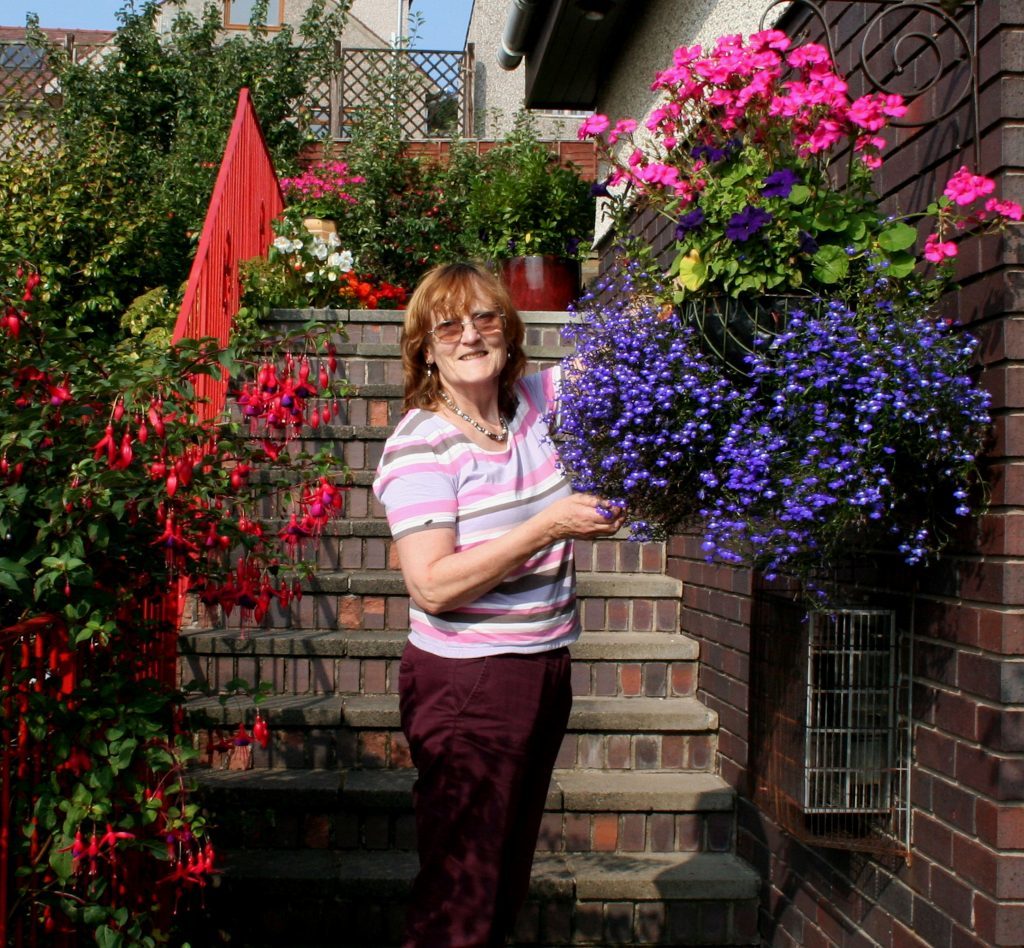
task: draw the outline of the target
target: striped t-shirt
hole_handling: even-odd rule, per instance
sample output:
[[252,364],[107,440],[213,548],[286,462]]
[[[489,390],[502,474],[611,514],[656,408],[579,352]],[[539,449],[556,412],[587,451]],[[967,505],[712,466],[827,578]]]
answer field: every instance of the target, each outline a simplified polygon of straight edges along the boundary
[[[484,451],[438,413],[418,409],[406,413],[386,443],[373,488],[384,507],[395,540],[423,530],[452,527],[456,553],[500,536],[571,491],[558,466],[543,416],[554,405],[558,369],[550,369],[517,382],[518,407],[510,422],[505,451]],[[538,652],[574,642],[579,634],[571,540],[564,540],[542,549],[478,600],[452,611],[432,615],[410,601],[410,641],[420,649],[446,657],[468,657],[511,652]]]

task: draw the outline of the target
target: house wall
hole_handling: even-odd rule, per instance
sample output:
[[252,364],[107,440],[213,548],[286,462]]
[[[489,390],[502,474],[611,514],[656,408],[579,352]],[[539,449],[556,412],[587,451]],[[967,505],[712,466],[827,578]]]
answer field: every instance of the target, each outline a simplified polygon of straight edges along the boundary
[[[506,71],[498,65],[496,59],[512,0],[475,0],[468,29],[467,41],[475,46],[474,85],[474,136],[481,138],[501,138],[511,129],[516,113],[523,108],[525,93],[525,68],[523,63],[514,71]],[[570,117],[532,110],[539,137],[550,140],[574,138],[579,122],[579,117]]]
[[[356,48],[379,48],[387,45],[397,23],[398,0],[354,0],[343,37],[343,43]],[[157,19],[157,29],[163,32],[169,31],[171,23],[180,12],[186,12],[196,17],[200,17],[209,0],[183,0],[179,3],[162,3]],[[285,0],[283,22],[298,26],[311,4],[310,0]],[[223,9],[223,3],[218,0],[217,5]]]
[[[801,845],[752,802],[751,707],[751,578],[748,572],[705,565],[696,537],[679,536],[669,546],[670,572],[685,583],[682,629],[702,642],[700,696],[720,717],[719,760],[722,774],[740,791],[738,851],[760,871],[765,882],[761,915],[761,934],[772,945],[829,946],[967,946],[1024,944],[1024,520],[1024,270],[1020,227],[1006,238],[966,241],[957,264],[963,288],[951,307],[980,339],[981,380],[993,395],[994,439],[983,468],[991,491],[989,510],[975,530],[966,530],[939,564],[920,574],[913,622],[914,662],[911,862]],[[986,0],[979,7],[978,67],[980,72],[981,172],[995,178],[1000,195],[1024,202],[1024,6],[1015,0]],[[920,208],[959,165],[974,163],[971,151],[958,146],[970,133],[969,113],[963,107],[947,119],[898,134],[881,183],[888,207]],[[857,34],[874,5],[830,2],[823,5],[841,42],[840,64],[849,71],[856,65]],[[907,599],[913,576],[879,561],[878,575],[865,578],[866,589]],[[944,104],[935,92],[914,108],[921,117],[936,114]],[[623,69],[621,82],[636,85],[648,74]],[[661,225],[648,224],[653,238]]]

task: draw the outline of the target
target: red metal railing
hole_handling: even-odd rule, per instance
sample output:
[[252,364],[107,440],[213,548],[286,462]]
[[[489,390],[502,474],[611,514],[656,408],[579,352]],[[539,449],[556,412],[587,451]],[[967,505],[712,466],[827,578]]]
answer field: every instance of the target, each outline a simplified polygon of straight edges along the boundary
[[[242,90],[172,339],[174,343],[186,338],[211,338],[226,346],[240,299],[239,262],[266,253],[271,239],[271,223],[284,207],[283,196],[247,89]],[[0,945],[58,944],[53,933],[44,934],[24,918],[14,927],[9,920],[15,868],[11,856],[12,834],[19,831],[13,824],[12,774],[20,779],[32,776],[41,763],[35,743],[20,714],[33,690],[64,696],[76,687],[80,657],[69,647],[65,627],[59,617],[39,616],[0,631],[0,867]],[[141,615],[122,617],[155,624],[158,633],[148,654],[139,657],[138,675],[174,685],[177,656],[177,637],[184,604],[185,585],[179,583],[164,596],[142,604]],[[225,407],[228,378],[199,377],[194,381],[201,418],[214,419]]]
[[[272,234],[271,223],[285,207],[282,193],[248,89],[241,89],[235,115],[171,342],[212,337],[222,346],[228,344],[232,322],[240,304],[239,262],[267,253]],[[155,676],[168,683],[174,682],[177,654],[177,633],[184,607],[185,584],[178,584],[161,603],[153,604],[153,612],[145,614],[147,619],[164,620],[171,631],[164,637]],[[207,420],[217,417],[225,408],[228,379],[225,373],[219,378],[203,375],[194,380],[200,417]]]
[[[199,244],[172,339],[213,337],[222,345],[227,345],[232,321],[239,308],[240,288],[238,276],[238,262],[266,253],[271,237],[271,222],[283,209],[284,203],[277,177],[247,89],[242,89],[233,123],[201,235]],[[197,395],[205,401],[204,418],[213,418],[224,408],[228,378],[215,379],[204,376],[196,381]]]

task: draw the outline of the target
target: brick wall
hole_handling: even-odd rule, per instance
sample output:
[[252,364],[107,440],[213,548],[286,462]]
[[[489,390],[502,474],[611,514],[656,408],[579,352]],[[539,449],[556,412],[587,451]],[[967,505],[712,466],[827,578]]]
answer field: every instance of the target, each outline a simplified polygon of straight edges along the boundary
[[[592,141],[562,140],[553,140],[545,142],[551,152],[558,157],[561,164],[575,166],[582,178],[588,181],[596,180],[598,168],[596,148]],[[451,140],[419,140],[409,142],[407,147],[410,154],[424,156],[440,161],[446,160],[452,145]],[[324,146],[318,144],[309,147],[303,157],[304,162],[309,164],[323,159],[325,150]],[[466,141],[482,155],[499,143],[495,140],[476,139]],[[343,158],[345,143],[340,141],[331,144],[330,148],[331,152]]]
[[[740,791],[738,847],[765,879],[761,917],[762,935],[770,944],[812,946],[1024,945],[1024,489],[1024,240],[1019,232],[1007,239],[965,242],[957,265],[964,289],[949,304],[981,339],[982,381],[993,394],[995,437],[984,466],[991,493],[989,510],[976,530],[965,531],[944,561],[921,576],[914,622],[912,862],[801,845],[783,831],[750,800],[751,577],[744,571],[706,565],[694,537],[674,537],[669,546],[669,571],[685,583],[681,628],[702,642],[699,696],[721,716],[720,771]],[[1000,195],[1024,202],[1024,6],[1017,0],[984,0],[979,9],[980,171],[996,179]],[[922,129],[900,131],[881,179],[888,206],[918,209],[955,168],[973,163],[970,110],[964,107]],[[829,3],[824,4],[843,69],[855,66],[863,24],[879,7],[873,3]],[[932,91],[913,111],[926,116],[942,110],[949,86]],[[905,593],[901,578],[879,593]],[[970,31],[972,12],[967,8],[957,18]]]

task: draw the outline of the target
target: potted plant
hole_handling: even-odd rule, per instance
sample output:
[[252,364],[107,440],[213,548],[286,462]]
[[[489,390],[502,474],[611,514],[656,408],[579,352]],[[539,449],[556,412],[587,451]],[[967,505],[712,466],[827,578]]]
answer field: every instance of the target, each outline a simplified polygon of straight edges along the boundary
[[336,233],[336,222],[356,201],[349,193],[350,186],[362,183],[363,177],[348,175],[348,164],[340,161],[323,161],[311,165],[299,175],[281,179],[281,188],[290,208],[296,208],[301,212],[306,228],[311,234],[326,239],[330,233]]
[[[995,230],[1022,218],[1020,206],[995,198],[993,181],[960,168],[924,212],[913,215],[882,215],[870,187],[871,172],[881,164],[881,128],[904,108],[899,97],[872,95],[851,102],[824,49],[813,44],[792,49],[783,33],[769,30],[749,38],[725,37],[709,52],[683,48],[654,82],[668,94],[647,122],[651,143],[631,142],[620,162],[611,148],[635,134],[637,122],[591,116],[580,133],[600,136],[615,165],[608,184],[653,206],[676,221],[673,263],[662,273],[642,243],[624,239],[631,262],[580,305],[581,323],[574,328],[582,371],[565,379],[559,416],[560,456],[577,489],[593,491],[630,510],[634,535],[641,539],[686,527],[699,531],[707,560],[756,567],[767,576],[796,578],[813,598],[827,596],[827,573],[854,550],[889,546],[909,565],[924,563],[941,549],[970,509],[976,459],[988,434],[988,394],[971,379],[974,340],[938,311],[938,301],[950,287],[958,236]],[[756,304],[766,296],[803,294],[774,324],[746,326],[745,354],[715,346],[732,328],[719,321],[717,338],[695,314],[715,303]],[[845,140],[855,157],[843,189],[831,176],[829,157]],[[936,221],[917,258],[918,229],[910,222],[928,216]]]
[[589,185],[574,170],[563,166],[538,138],[526,114],[518,115],[512,133],[483,156],[480,172],[470,184],[465,213],[465,236],[467,253],[496,262],[517,306],[524,309],[564,309],[579,293],[579,261],[589,252],[593,237],[594,207]]

